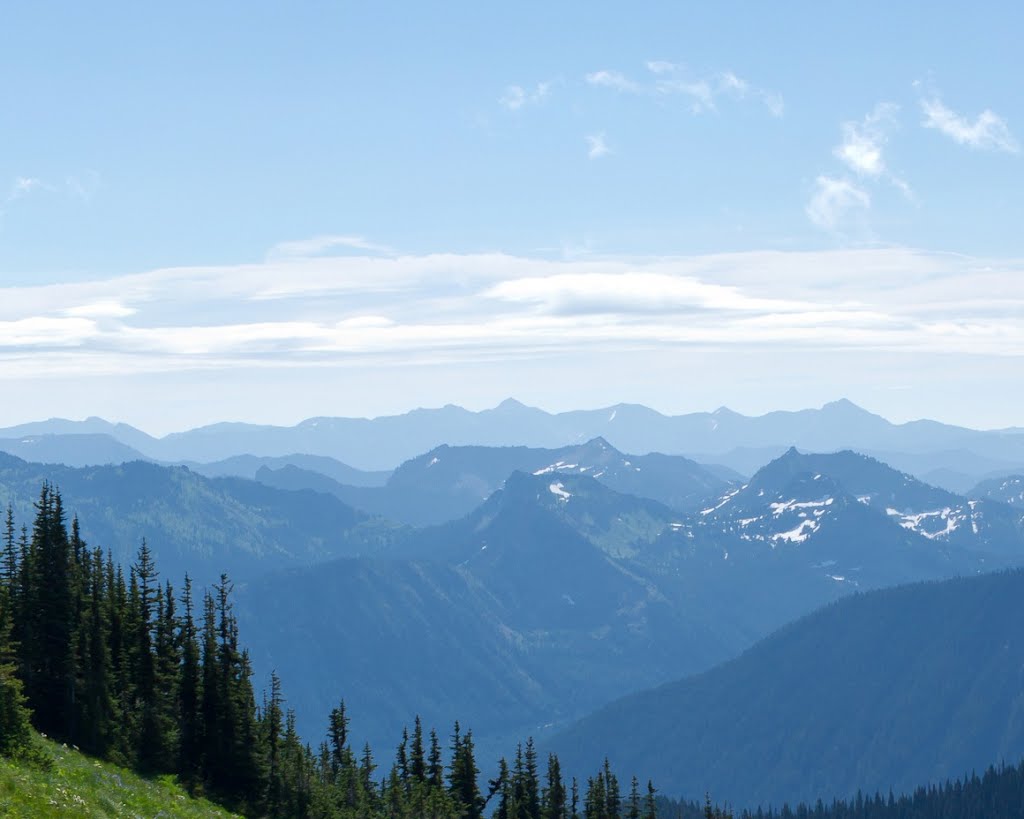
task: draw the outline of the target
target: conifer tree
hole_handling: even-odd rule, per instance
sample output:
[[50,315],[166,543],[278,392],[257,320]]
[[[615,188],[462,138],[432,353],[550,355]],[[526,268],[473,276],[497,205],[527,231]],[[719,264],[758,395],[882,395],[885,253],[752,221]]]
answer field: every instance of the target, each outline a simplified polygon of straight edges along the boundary
[[201,758],[203,747],[200,717],[201,658],[194,618],[194,606],[191,577],[185,574],[182,598],[183,611],[180,626],[181,669],[178,690],[178,723],[179,727],[178,770],[187,786],[193,787],[199,779],[201,768]]
[[161,713],[161,691],[153,642],[156,623],[162,604],[162,594],[157,579],[157,572],[147,542],[143,540],[132,568],[138,594],[137,616],[134,623],[133,656],[133,686],[136,706],[140,714],[138,738],[135,742],[141,769],[148,772],[160,771],[167,756],[168,739]]
[[523,778],[523,795],[524,807],[521,813],[524,819],[540,819],[541,815],[540,792],[540,785],[536,750],[533,738],[529,736],[524,753]]
[[283,770],[284,764],[282,743],[284,726],[283,722],[281,682],[275,670],[271,672],[271,694],[264,710],[263,721],[265,736],[264,740],[267,750],[267,775],[268,780],[267,793],[267,808],[271,815],[276,815],[282,806],[285,785]]
[[426,780],[426,763],[423,736],[422,722],[420,716],[416,715],[414,725],[410,757],[410,774],[411,778],[414,783],[424,783]]
[[628,819],[641,819],[640,808],[639,782],[635,774],[631,780],[628,810],[626,815]]
[[542,819],[567,819],[566,810],[566,791],[562,779],[559,760],[557,756],[549,753],[547,770],[546,785],[543,795],[542,806]]
[[28,745],[30,734],[29,714],[21,682],[16,673],[16,647],[12,640],[13,613],[8,580],[0,585],[0,756],[13,756],[22,752]]
[[612,770],[608,758],[606,757],[603,764],[603,776],[605,788],[605,813],[608,819],[620,819],[621,801],[621,796],[619,784],[616,776]]
[[346,712],[344,700],[338,706],[332,710],[329,716],[330,763],[333,772],[336,776],[343,765],[347,741],[348,719]]
[[88,603],[85,638],[87,663],[83,670],[83,724],[79,740],[82,747],[93,753],[105,756],[113,746],[116,737],[114,691],[114,682],[110,648],[109,601],[110,590],[106,583],[108,575],[105,570],[102,550],[98,548],[91,555],[92,567],[88,577]]
[[430,748],[427,766],[427,776],[429,785],[432,789],[441,790],[444,786],[444,772],[441,749],[439,739],[435,730],[431,728],[430,735]]
[[511,819],[515,807],[510,780],[510,773],[506,759],[502,757],[499,761],[498,775],[493,779],[489,780],[489,790],[485,801],[489,804],[494,797],[498,797],[496,808],[492,815],[493,819]]
[[18,576],[18,554],[15,539],[15,526],[12,507],[9,503],[6,510],[3,537],[3,556],[0,562],[0,581],[8,590],[13,600],[17,596]]
[[449,791],[455,801],[462,805],[466,819],[479,819],[483,816],[484,801],[480,793],[477,779],[479,771],[476,765],[473,739],[471,731],[460,737],[460,726],[456,721],[453,737],[451,767],[449,782]]
[[644,819],[657,819],[657,812],[655,796],[656,791],[650,779],[647,784],[647,794],[645,802]]

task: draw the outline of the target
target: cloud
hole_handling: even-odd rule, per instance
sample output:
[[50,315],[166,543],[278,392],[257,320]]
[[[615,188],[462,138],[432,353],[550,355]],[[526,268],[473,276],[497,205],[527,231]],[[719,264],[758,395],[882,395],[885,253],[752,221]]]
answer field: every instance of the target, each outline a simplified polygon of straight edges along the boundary
[[6,201],[9,203],[29,195],[36,190],[44,186],[40,179],[28,177],[17,177],[11,186]]
[[890,171],[883,155],[890,134],[897,126],[898,105],[882,101],[860,121],[849,121],[842,123],[843,141],[833,149],[833,155],[861,178],[872,180],[884,179],[897,188],[908,198],[913,198],[913,193],[908,183]]
[[111,318],[126,318],[133,315],[138,311],[134,308],[128,307],[116,300],[98,301],[66,308],[62,311],[64,315],[74,317],[82,317],[94,319]]
[[899,109],[894,103],[881,102],[859,122],[850,121],[842,123],[843,141],[833,151],[834,155],[860,176],[879,177],[886,171],[883,150],[888,138],[888,133],[895,125],[895,117]]
[[547,312],[560,315],[644,313],[684,313],[696,310],[754,311],[786,311],[813,308],[814,304],[793,302],[780,299],[749,297],[738,288],[704,282],[692,277],[659,272],[626,271],[617,273],[568,273],[539,277],[527,277],[503,282],[483,293],[484,297],[541,307]]
[[7,210],[16,203],[39,192],[44,192],[74,198],[86,203],[91,201],[99,184],[99,173],[90,170],[67,176],[62,184],[50,182],[37,177],[25,176],[16,177],[8,188],[6,195],[0,195],[0,217],[4,216]]
[[588,158],[592,160],[608,155],[611,151],[606,141],[604,133],[587,135],[586,134],[585,139],[588,145]]
[[627,79],[621,72],[610,70],[600,70],[586,74],[585,81],[590,85],[612,89],[617,91],[638,94],[644,93],[645,89],[639,84]]
[[937,130],[951,138],[957,143],[977,149],[996,150],[1011,153],[1019,153],[1020,147],[1004,120],[989,109],[982,111],[973,122],[949,109],[936,97],[921,100],[921,107],[926,119],[922,123],[923,127]]
[[539,82],[531,91],[519,85],[511,85],[507,86],[504,94],[499,98],[499,102],[502,106],[511,111],[517,111],[527,106],[540,103],[549,96],[551,88],[551,82]]
[[366,251],[386,255],[394,254],[394,250],[384,245],[371,242],[360,236],[348,235],[321,235],[306,239],[281,242],[273,246],[268,252],[268,258],[276,259],[283,258],[303,258],[321,256],[329,251],[341,248]]
[[628,78],[619,71],[604,69],[587,74],[584,79],[590,85],[608,88],[619,92],[656,97],[681,96],[689,99],[692,112],[699,113],[717,110],[716,100],[723,96],[740,100],[751,98],[761,101],[773,116],[780,117],[784,114],[784,103],[781,94],[757,87],[730,71],[707,75],[695,75],[683,65],[663,60],[648,60],[644,66],[653,77],[651,81],[639,82]]
[[811,221],[818,227],[831,232],[838,231],[847,217],[852,212],[870,209],[871,202],[869,194],[848,180],[821,175],[816,178],[815,190],[806,208],[806,212]]
[[[891,248],[807,253],[766,252],[630,259],[551,259],[491,254],[384,257],[372,255],[269,259],[261,264],[167,269],[88,282],[0,288],[0,377],[34,378],[60,374],[80,380],[103,373],[217,370],[235,374],[255,369],[343,366],[373,368],[389,362],[406,367],[442,359],[453,364],[556,356],[570,349],[599,363],[607,354],[630,355],[637,350],[808,350],[895,350],[1024,357],[1024,262],[993,261]],[[814,218],[826,229],[839,229],[849,211],[868,206],[867,195],[847,181],[822,177]]]

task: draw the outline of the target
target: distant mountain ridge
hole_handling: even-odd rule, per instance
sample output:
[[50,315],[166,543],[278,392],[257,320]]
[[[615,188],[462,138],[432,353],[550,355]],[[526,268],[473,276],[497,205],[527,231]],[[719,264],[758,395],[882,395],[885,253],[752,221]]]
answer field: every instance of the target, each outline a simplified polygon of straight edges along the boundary
[[557,476],[575,474],[590,476],[618,492],[652,499],[680,511],[693,510],[706,498],[725,489],[730,483],[717,472],[682,456],[651,454],[642,456],[623,454],[599,437],[583,444],[554,449],[520,447],[440,446],[401,464],[380,487],[350,487],[315,472],[290,465],[281,469],[261,468],[255,478],[262,483],[284,489],[311,489],[332,494],[356,508],[414,526],[432,525],[465,516],[499,490],[511,473],[520,472]]
[[198,583],[213,582],[223,571],[238,579],[285,566],[306,565],[338,557],[372,553],[389,545],[400,533],[398,528],[351,508],[335,498],[310,492],[284,492],[239,478],[209,479],[182,467],[169,467],[138,461],[120,465],[76,468],[27,462],[0,451],[0,509],[10,504],[19,523],[31,524],[41,485],[46,480],[60,489],[68,516],[78,515],[82,521],[82,534],[91,547],[101,546],[125,567],[131,564],[142,539],[146,538],[166,578],[177,586],[188,571]]
[[290,427],[236,423],[220,423],[155,438],[124,424],[113,424],[94,418],[76,422],[55,419],[0,430],[0,438],[84,432],[106,434],[150,458],[167,462],[210,462],[241,455],[279,456],[300,453],[329,456],[363,470],[386,470],[441,445],[525,446],[555,448],[602,437],[622,452],[718,455],[734,450],[796,446],[811,451],[857,450],[908,454],[958,450],[998,462],[1024,464],[1024,435],[1018,430],[978,431],[926,420],[894,424],[843,399],[816,409],[772,412],[751,418],[726,409],[670,416],[634,403],[552,414],[508,399],[492,409],[475,412],[452,405],[375,418],[311,418]]

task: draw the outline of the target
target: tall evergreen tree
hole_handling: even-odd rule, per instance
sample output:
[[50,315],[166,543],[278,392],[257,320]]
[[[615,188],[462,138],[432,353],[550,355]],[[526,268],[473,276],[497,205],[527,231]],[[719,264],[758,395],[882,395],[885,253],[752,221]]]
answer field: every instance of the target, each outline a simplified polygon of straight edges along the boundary
[[454,800],[462,806],[466,819],[480,819],[483,815],[484,801],[479,791],[478,778],[479,772],[475,760],[475,751],[471,731],[467,731],[464,736],[460,736],[460,726],[456,721],[453,735],[451,769],[449,780],[449,790]]
[[178,770],[187,786],[193,787],[200,777],[203,742],[201,715],[201,655],[194,618],[194,605],[191,579],[186,573],[182,598],[183,611],[180,624],[181,667],[178,690],[178,723],[179,729]]
[[655,795],[656,791],[650,779],[647,784],[647,794],[645,802],[644,819],[657,819],[657,811]]
[[566,790],[562,778],[558,756],[549,753],[548,760],[546,786],[543,793],[542,815],[543,819],[567,819],[566,808]]

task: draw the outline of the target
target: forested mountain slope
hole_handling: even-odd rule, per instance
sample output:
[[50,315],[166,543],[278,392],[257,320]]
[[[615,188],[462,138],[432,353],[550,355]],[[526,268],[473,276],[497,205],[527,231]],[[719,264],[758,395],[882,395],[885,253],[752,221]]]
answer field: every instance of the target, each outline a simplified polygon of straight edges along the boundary
[[921,783],[957,776],[1000,760],[1019,760],[1024,751],[1024,572],[1013,572],[909,586],[852,596],[784,627],[737,658],[707,672],[622,699],[593,714],[551,740],[569,770],[593,762],[594,749],[617,737],[611,761],[628,769],[649,770],[667,791],[691,796],[707,788],[741,806],[850,796],[858,789],[904,792]]
[[[426,531],[405,546],[418,554],[401,559],[342,560],[308,569],[274,573],[239,588],[239,616],[251,640],[253,662],[258,671],[276,667],[296,668],[289,689],[302,726],[341,692],[353,709],[353,733],[379,741],[394,736],[409,709],[440,725],[459,714],[474,725],[482,749],[505,737],[533,733],[549,722],[570,719],[623,692],[723,659],[743,639],[699,609],[681,609],[669,601],[635,566],[616,558],[594,540],[627,540],[592,533],[592,541],[537,498],[537,490],[563,504],[549,489],[550,477],[519,475],[475,514],[460,522]],[[591,479],[575,477],[562,483],[571,492],[576,481],[610,492]],[[622,496],[626,506],[654,503]]]
[[41,483],[48,481],[60,486],[68,516],[80,516],[84,538],[111,551],[117,561],[127,565],[144,537],[163,568],[176,578],[188,571],[200,583],[215,580],[223,570],[239,578],[290,565],[306,565],[344,555],[365,554],[381,548],[393,539],[394,528],[355,510],[335,498],[310,492],[282,492],[245,479],[208,479],[181,467],[166,467],[144,462],[76,469],[59,466],[28,463],[9,455],[0,454],[0,507],[10,504],[19,519],[30,519]]

